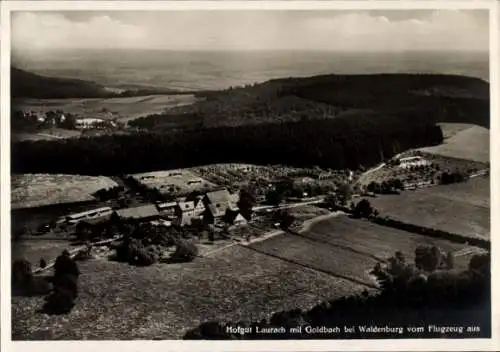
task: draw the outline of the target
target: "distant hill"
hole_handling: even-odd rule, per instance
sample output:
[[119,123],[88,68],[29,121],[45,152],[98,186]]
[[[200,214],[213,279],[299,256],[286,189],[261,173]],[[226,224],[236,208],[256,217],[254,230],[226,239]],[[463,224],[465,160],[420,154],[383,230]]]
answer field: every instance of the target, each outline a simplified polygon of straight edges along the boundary
[[11,96],[14,98],[93,98],[113,96],[115,95],[96,83],[82,80],[65,78],[59,78],[42,76],[15,68],[11,68]]
[[138,96],[160,94],[182,94],[185,92],[179,93],[173,90],[138,86],[131,87],[125,90],[121,89],[117,90],[110,89],[91,81],[69,78],[49,77],[36,74],[12,67],[11,68],[11,98],[18,98],[58,99],[67,98],[97,98],[120,97]]
[[[254,85],[217,91],[201,92],[196,95],[205,98],[193,105],[172,110],[161,116],[184,115],[195,115],[203,119],[205,127],[234,126],[274,122],[295,121],[342,117],[347,118],[370,115],[397,115],[413,119],[424,119],[429,122],[456,122],[469,123],[489,127],[489,84],[481,79],[452,75],[420,74],[369,74],[365,75],[325,75],[303,78],[292,78],[276,79]],[[161,127],[161,119],[156,115],[154,124],[146,119],[137,122],[143,127]]]

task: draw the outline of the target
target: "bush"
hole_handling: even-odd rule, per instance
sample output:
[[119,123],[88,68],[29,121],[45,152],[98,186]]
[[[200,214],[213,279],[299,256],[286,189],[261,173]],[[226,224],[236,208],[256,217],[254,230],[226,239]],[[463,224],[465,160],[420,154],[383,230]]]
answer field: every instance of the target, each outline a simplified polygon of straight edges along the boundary
[[60,256],[58,256],[54,265],[54,276],[56,277],[64,275],[73,275],[77,277],[81,274],[76,263],[70,256],[69,252],[65,249]]
[[434,246],[418,246],[415,251],[415,264],[417,268],[425,271],[430,272],[434,271],[439,268],[446,267],[447,257],[438,247]]
[[175,261],[188,262],[193,261],[198,254],[198,249],[195,244],[189,241],[185,240],[179,240],[176,245],[176,250],[171,256],[171,260]]
[[13,286],[18,287],[22,287],[32,280],[33,276],[31,263],[24,259],[18,259],[20,260],[15,260],[12,266],[12,282]]
[[78,277],[70,274],[66,274],[58,276],[54,276],[53,281],[54,289],[57,290],[64,290],[72,294],[73,298],[76,298],[78,294]]
[[48,314],[53,314],[57,315],[69,313],[74,306],[74,294],[69,290],[62,288],[56,288],[53,293],[46,297],[46,302],[43,308],[43,311]]
[[359,217],[363,217],[367,218],[374,214],[375,210],[367,199],[362,199],[361,201],[356,204],[352,212],[354,216]]
[[143,245],[141,241],[137,239],[131,239],[129,240],[124,240],[116,249],[116,258],[118,261],[125,262],[129,263],[130,265],[143,266],[148,266],[153,264],[157,262],[159,258],[159,253],[155,250],[156,246],[152,245],[147,248]]

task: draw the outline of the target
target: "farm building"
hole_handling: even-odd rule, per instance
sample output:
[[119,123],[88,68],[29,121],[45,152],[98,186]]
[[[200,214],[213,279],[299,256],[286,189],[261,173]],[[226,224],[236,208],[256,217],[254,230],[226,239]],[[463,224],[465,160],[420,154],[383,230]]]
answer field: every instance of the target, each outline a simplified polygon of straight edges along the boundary
[[236,211],[227,210],[225,215],[224,217],[224,221],[235,226],[239,226],[246,225],[247,223],[246,219],[244,218],[238,210]]
[[75,122],[75,127],[78,129],[102,128],[108,127],[109,123],[109,122],[105,120],[96,118],[77,118]]
[[172,224],[172,222],[167,220],[159,219],[160,220],[156,220],[150,221],[150,224],[154,226],[163,227],[170,227]]
[[236,208],[237,199],[237,195],[233,195],[226,189],[217,191],[211,192],[206,193],[205,197],[203,198],[203,202],[206,208],[210,205],[214,206],[214,207],[223,209],[224,212],[226,208]]
[[229,212],[238,212],[237,204],[237,198],[228,191],[227,189],[207,193],[203,199],[206,209],[203,215],[203,221],[208,224],[215,224],[222,221],[224,216]]
[[195,205],[194,214],[195,216],[200,217],[202,216],[206,208],[202,198],[198,198],[195,202],[194,200]]
[[413,157],[408,157],[399,159],[399,167],[402,168],[409,168],[415,166],[420,166],[431,165],[430,161],[426,160],[420,156],[411,156]]
[[64,217],[59,218],[57,222],[61,223],[62,222],[67,222],[71,224],[75,224],[80,221],[98,218],[112,215],[112,209],[109,207],[102,207],[100,208],[94,209],[78,213],[70,214]]
[[165,202],[167,203],[163,203],[157,204],[157,207],[161,214],[162,215],[171,216],[175,215],[175,210],[177,206],[177,202]]
[[175,220],[176,225],[181,226],[190,225],[192,221],[192,220],[195,216],[195,205],[194,201],[189,201],[187,202],[179,202],[175,210],[176,222]]
[[116,211],[117,215],[122,219],[126,219],[144,221],[148,221],[157,219],[161,216],[159,212],[155,205],[151,204],[132,208],[121,209]]

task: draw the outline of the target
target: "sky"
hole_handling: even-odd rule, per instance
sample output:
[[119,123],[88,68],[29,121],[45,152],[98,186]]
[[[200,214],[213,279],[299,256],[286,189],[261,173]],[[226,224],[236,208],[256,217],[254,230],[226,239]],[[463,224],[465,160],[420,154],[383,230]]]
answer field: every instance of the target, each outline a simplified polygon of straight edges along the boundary
[[437,10],[319,11],[220,11],[167,11],[57,12],[13,12],[11,31],[13,49],[20,52],[45,51],[64,49],[156,49],[179,50],[315,50],[360,51],[455,50],[488,51],[488,12],[484,10]]

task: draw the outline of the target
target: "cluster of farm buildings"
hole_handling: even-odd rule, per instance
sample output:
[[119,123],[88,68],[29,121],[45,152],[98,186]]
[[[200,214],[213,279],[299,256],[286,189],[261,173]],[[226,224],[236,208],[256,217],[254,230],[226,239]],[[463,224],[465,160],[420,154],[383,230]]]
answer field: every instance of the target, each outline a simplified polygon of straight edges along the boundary
[[181,198],[176,201],[153,204],[148,204],[134,207],[119,209],[113,209],[110,207],[104,207],[83,212],[68,215],[59,219],[58,223],[65,222],[71,224],[76,224],[82,221],[88,221],[101,220],[106,217],[111,216],[114,212],[120,219],[127,220],[133,220],[141,222],[149,222],[154,225],[163,226],[171,226],[173,225],[181,227],[191,225],[197,221],[209,225],[220,225],[223,223],[229,223],[233,225],[242,225],[246,223],[246,219],[241,214],[237,205],[239,198],[237,194],[232,194],[225,189],[209,192],[204,195],[197,196],[195,200],[188,200]]
[[57,112],[51,111],[45,112],[35,111],[31,111],[23,114],[27,118],[35,119],[37,123],[46,125],[59,126],[67,124],[67,120],[71,118],[73,127],[77,129],[99,129],[114,128],[118,127],[118,123],[111,113],[106,114],[107,118],[100,118],[92,117],[94,118],[75,116],[58,111]]

